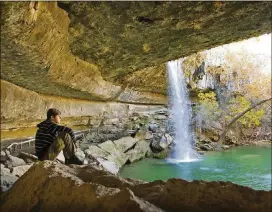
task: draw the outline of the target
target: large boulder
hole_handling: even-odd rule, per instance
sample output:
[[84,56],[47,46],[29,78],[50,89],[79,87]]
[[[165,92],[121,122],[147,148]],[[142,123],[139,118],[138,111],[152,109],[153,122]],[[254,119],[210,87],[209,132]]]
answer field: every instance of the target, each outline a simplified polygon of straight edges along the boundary
[[8,155],[8,157],[6,161],[5,162],[5,166],[9,168],[16,167],[16,166],[25,165],[26,163],[23,159],[10,155]]
[[132,149],[127,152],[126,151],[126,155],[128,155],[128,159],[130,163],[134,162],[141,159],[145,157],[148,152],[151,152],[151,150],[149,146],[149,142],[148,142],[144,140],[140,141],[138,141],[133,149]]
[[183,211],[204,212],[209,211],[213,212],[218,211],[244,211],[257,212],[262,211],[267,212],[271,210],[271,191],[257,191],[247,187],[241,186],[228,182],[211,182],[197,181],[189,182],[179,179],[170,179],[165,182],[159,180],[149,183],[136,180],[122,178],[116,175],[111,174],[98,166],[85,165],[79,166],[73,165],[67,166],[50,161],[46,161],[36,163],[15,184],[3,197],[0,204],[1,209],[6,212],[17,211],[35,211],[48,211],[52,212],[59,211],[79,211],[83,212],[88,211],[97,211],[101,212],[108,211],[151,211],[156,212],[165,211],[178,212]]
[[166,149],[167,148],[173,143],[173,139],[171,135],[167,134],[156,134],[155,136],[154,134],[154,138],[151,142],[151,145],[152,151],[156,153],[159,152],[160,152]]
[[114,163],[118,168],[122,167],[127,161],[128,157],[126,154],[121,151],[117,149],[116,145],[111,141],[107,141],[102,143],[97,146],[96,145],[88,146],[90,147],[86,150],[85,151],[86,156],[89,158],[102,158],[105,160],[107,160]]
[[119,168],[123,166],[127,161],[128,160],[128,156],[117,148],[117,147],[113,142],[109,140],[109,141],[104,142],[98,145],[98,147],[105,151],[109,153],[109,154],[106,158],[106,159],[115,163]]
[[86,151],[85,149],[85,153],[87,157],[93,157],[98,158],[96,157],[105,158],[110,154],[108,152],[102,149],[95,145],[91,145]]
[[6,168],[5,167],[2,163],[1,165],[1,191],[6,191],[10,188],[11,188],[13,184],[17,181],[18,177],[17,177],[10,173],[10,169]]
[[123,137],[123,138],[113,141],[113,142],[116,146],[116,148],[122,152],[126,152],[128,149],[132,148],[137,141],[135,138],[129,137]]
[[168,148],[164,149],[163,151],[156,153],[155,153],[151,151],[147,153],[147,157],[151,158],[164,159],[168,158],[169,154],[170,156],[171,150]]
[[102,158],[97,158],[97,160],[103,167],[103,168],[113,174],[117,174],[119,172],[119,168],[114,162],[106,160]]

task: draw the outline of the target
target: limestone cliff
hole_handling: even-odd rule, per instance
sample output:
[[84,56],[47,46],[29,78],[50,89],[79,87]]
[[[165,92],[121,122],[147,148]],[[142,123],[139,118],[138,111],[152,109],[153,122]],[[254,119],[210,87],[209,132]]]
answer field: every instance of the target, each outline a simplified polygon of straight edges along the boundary
[[38,122],[46,118],[46,111],[52,107],[58,108],[62,113],[63,118],[62,123],[70,125],[86,125],[92,124],[96,126],[101,120],[105,111],[107,112],[107,119],[117,119],[121,121],[125,118],[127,118],[134,112],[148,111],[151,109],[158,109],[163,108],[163,106],[157,105],[144,105],[130,104],[110,101],[106,102],[92,101],[67,98],[59,96],[53,96],[40,94],[18,86],[3,80],[1,80],[1,130],[14,128],[31,127],[35,127]]
[[[58,107],[67,112],[67,116],[90,116],[89,111],[81,108],[93,103],[99,105],[110,105],[114,102],[121,103],[148,104],[166,104],[166,76],[164,63],[169,60],[176,59],[209,48],[263,34],[271,31],[271,2],[1,2],[1,83],[2,87],[1,92],[1,117],[4,123],[11,122],[34,113],[39,119],[46,108],[53,106]],[[20,95],[21,91],[17,94],[18,89],[27,89]],[[81,100],[94,101],[101,103],[88,102],[82,103]],[[31,97],[22,97],[28,93]],[[76,103],[62,103],[71,101]],[[61,105],[57,103],[60,99]]]
[[70,2],[66,3],[48,2],[6,2],[2,4],[1,41],[2,45],[1,54],[1,60],[2,69],[1,78],[18,85],[40,93],[91,100],[113,100],[125,102],[165,103],[164,95],[167,87],[163,81],[165,74],[161,67],[166,61],[179,58],[205,49],[262,34],[271,32],[271,2]]

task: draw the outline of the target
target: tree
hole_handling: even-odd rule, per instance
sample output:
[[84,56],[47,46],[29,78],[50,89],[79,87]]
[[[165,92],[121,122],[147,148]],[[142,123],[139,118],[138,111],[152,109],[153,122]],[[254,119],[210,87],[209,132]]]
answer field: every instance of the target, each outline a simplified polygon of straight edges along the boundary
[[218,102],[216,100],[216,94],[212,91],[206,92],[208,93],[200,92],[198,95],[198,99],[199,103],[194,109],[195,115],[196,113],[195,120],[197,129],[200,129],[205,128],[207,129],[215,127],[213,125],[214,121],[218,120],[219,117],[221,112]]
[[[235,117],[240,114],[247,109],[251,107],[251,103],[243,96],[237,96],[230,101],[230,105],[228,111],[229,109],[229,113],[226,117],[226,119],[228,122],[230,121]],[[262,118],[264,114],[264,110],[260,109],[261,110],[253,109],[252,109],[236,121],[243,126],[241,127],[248,128],[261,125],[260,124],[261,118]]]
[[224,130],[220,136],[220,137],[218,142],[221,146],[225,138],[226,134],[233,124],[247,113],[258,106],[266,102],[271,100],[272,98],[268,98],[270,99],[266,99],[259,102],[248,108],[241,113],[231,120],[229,124],[226,126]]

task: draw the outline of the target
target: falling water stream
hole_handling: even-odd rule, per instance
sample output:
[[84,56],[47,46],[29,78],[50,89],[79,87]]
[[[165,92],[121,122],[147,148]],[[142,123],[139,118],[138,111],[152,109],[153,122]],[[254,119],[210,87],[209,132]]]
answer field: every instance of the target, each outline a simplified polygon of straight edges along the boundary
[[174,130],[174,141],[175,145],[174,150],[169,161],[172,162],[191,162],[199,159],[199,156],[196,151],[194,151],[192,147],[193,143],[193,134],[190,128],[190,122],[192,114],[191,113],[191,107],[188,95],[188,91],[186,85],[184,74],[182,70],[182,65],[181,67],[182,60],[174,60],[176,61],[171,61],[167,63],[167,67],[169,88],[169,92],[168,96],[169,100],[170,116],[170,120],[172,123]]

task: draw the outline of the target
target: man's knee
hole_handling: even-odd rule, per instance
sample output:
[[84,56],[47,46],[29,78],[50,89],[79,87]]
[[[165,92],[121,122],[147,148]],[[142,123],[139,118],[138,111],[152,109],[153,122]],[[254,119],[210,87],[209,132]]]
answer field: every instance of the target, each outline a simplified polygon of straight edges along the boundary
[[61,140],[62,140],[66,149],[70,149],[73,153],[75,150],[75,145],[72,138],[69,133],[61,132],[58,137],[60,141]]
[[72,141],[72,139],[69,133],[64,132],[60,132],[58,136],[60,138],[65,142],[67,142],[68,140],[68,142]]

